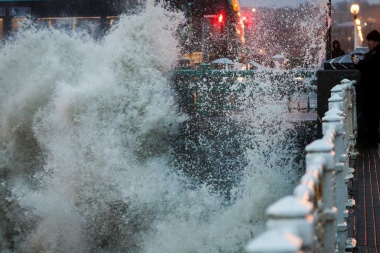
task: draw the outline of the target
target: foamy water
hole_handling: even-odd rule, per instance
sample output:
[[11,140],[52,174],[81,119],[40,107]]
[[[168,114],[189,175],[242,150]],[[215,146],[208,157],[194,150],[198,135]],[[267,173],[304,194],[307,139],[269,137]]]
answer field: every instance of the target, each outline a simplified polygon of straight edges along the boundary
[[[290,192],[298,176],[295,156],[299,151],[287,134],[295,131],[286,118],[287,102],[285,97],[279,98],[275,83],[262,74],[245,83],[252,86],[242,96],[241,114],[229,118],[243,128],[238,141],[246,159],[244,167],[239,169],[239,181],[229,188],[229,199],[215,191],[215,182],[210,178],[201,182],[182,170],[188,164],[175,155],[173,144],[180,134],[180,126],[190,118],[178,110],[171,84],[164,76],[171,70],[179,57],[179,50],[174,33],[176,26],[183,21],[182,14],[168,12],[152,5],[138,15],[123,16],[100,43],[83,34],[68,35],[60,30],[42,30],[32,27],[18,33],[14,40],[1,48],[0,83],[0,206],[0,252],[51,252],[58,253],[113,252],[173,252],[243,252],[247,241],[263,230],[265,221],[264,210],[269,203]],[[212,147],[208,139],[201,143],[203,148]],[[260,100],[251,96],[255,93],[260,93]]]

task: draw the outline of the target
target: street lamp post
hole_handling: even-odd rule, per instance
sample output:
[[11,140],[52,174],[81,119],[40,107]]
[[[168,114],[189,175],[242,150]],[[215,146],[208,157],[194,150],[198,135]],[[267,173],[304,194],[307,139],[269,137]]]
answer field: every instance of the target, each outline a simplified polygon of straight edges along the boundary
[[363,37],[362,36],[362,29],[360,19],[356,19],[355,21],[357,34],[358,35],[357,39],[358,37],[358,46],[362,46]]
[[359,45],[359,41],[357,27],[358,18],[357,15],[358,14],[360,9],[358,4],[352,4],[350,10],[351,12],[354,16],[354,51]]

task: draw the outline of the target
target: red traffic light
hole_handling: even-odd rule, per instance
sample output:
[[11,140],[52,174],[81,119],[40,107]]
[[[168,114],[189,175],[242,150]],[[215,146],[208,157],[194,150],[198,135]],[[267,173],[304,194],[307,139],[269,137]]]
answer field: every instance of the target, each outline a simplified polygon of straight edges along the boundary
[[219,14],[218,18],[218,22],[221,23],[225,20],[224,19],[223,14]]

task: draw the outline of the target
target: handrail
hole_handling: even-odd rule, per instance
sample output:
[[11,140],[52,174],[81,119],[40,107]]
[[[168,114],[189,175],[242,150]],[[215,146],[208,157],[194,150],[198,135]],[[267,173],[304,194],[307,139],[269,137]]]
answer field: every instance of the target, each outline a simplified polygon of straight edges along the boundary
[[354,148],[357,128],[356,121],[356,98],[354,86],[357,82],[345,79],[331,90],[331,96],[328,101],[329,105],[328,110],[323,118],[322,130],[324,134],[322,138],[315,141],[306,146],[306,172],[302,177],[299,184],[294,190],[293,195],[283,197],[265,210],[268,218],[266,225],[266,231],[250,241],[244,249],[249,253],[289,253],[306,252],[321,253],[346,252],[346,250],[353,250],[356,246],[356,239],[347,237],[347,221],[348,213],[347,208],[352,207],[355,203],[348,195],[348,185],[353,178],[354,169],[349,167],[349,160],[354,158],[355,153]]

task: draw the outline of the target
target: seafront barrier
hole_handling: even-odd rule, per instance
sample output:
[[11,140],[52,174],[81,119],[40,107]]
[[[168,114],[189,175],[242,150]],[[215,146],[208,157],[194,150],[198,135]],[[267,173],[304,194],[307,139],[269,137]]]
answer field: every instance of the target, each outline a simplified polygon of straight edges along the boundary
[[249,242],[246,247],[246,253],[273,252],[283,253],[298,252],[346,252],[354,249],[356,245],[356,239],[347,237],[348,208],[355,206],[354,199],[349,199],[348,189],[353,177],[354,169],[350,167],[350,159],[355,159],[355,138],[357,129],[356,118],[356,110],[355,81],[344,79],[331,90],[331,96],[328,100],[328,110],[322,120],[322,127],[323,137],[314,141],[306,146],[306,170],[298,185],[294,190],[293,195],[285,196],[271,205],[266,210],[267,220],[265,232]]

